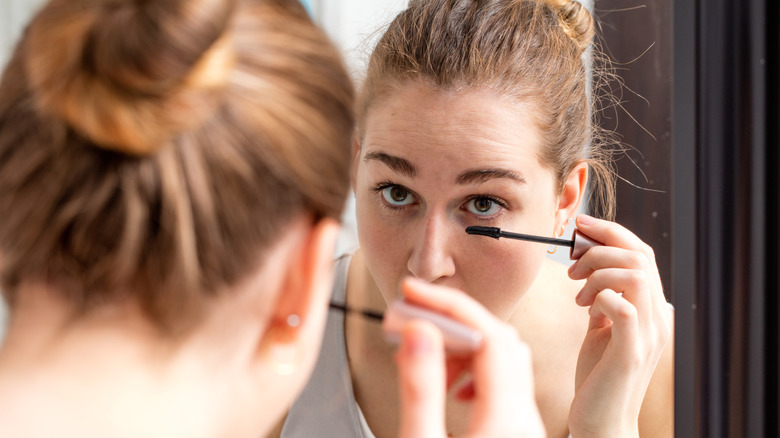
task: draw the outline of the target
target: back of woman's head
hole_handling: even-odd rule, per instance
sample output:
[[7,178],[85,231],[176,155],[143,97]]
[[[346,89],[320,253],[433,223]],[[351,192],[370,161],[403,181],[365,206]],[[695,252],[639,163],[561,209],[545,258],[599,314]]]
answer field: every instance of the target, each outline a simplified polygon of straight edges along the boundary
[[177,330],[195,321],[210,297],[241,280],[260,264],[265,251],[284,231],[286,221],[301,215],[338,218],[348,189],[349,144],[353,123],[351,85],[337,51],[313,24],[296,0],[52,0],[31,22],[3,76],[0,86],[0,245],[3,290],[12,307],[20,283],[45,283],[62,292],[81,311],[132,296],[148,316],[163,329]]
[[517,116],[533,118],[542,135],[541,163],[553,171],[559,191],[567,176],[580,162],[587,161],[591,167],[592,192],[606,217],[613,215],[614,181],[607,152],[600,142],[601,135],[591,122],[592,114],[585,53],[594,40],[594,21],[589,11],[575,0],[411,0],[407,9],[398,15],[381,38],[371,56],[368,71],[358,100],[358,128],[362,137],[366,118],[372,107],[407,81],[423,81],[436,89],[449,90],[491,89],[500,95],[526,103],[531,110]]

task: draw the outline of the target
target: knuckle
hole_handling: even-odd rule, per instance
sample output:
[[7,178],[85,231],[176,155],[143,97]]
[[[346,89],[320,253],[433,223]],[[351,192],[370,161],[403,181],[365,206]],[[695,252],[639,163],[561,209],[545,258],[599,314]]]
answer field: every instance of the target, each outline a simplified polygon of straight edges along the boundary
[[642,252],[632,251],[629,257],[629,262],[631,266],[641,269],[645,269],[649,264],[647,257],[647,255]]
[[628,277],[628,282],[629,286],[634,290],[640,290],[645,288],[648,281],[648,277],[645,271],[639,270],[633,270]]
[[637,311],[635,307],[626,301],[616,308],[616,318],[622,323],[629,323],[637,320]]

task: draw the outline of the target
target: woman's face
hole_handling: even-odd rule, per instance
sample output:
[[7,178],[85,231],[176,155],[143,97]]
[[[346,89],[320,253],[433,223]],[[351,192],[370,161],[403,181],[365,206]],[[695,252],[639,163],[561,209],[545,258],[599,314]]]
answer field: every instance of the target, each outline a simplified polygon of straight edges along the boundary
[[489,90],[437,91],[421,83],[410,83],[372,107],[367,116],[362,144],[355,158],[354,183],[359,241],[367,266],[387,302],[398,296],[400,281],[408,275],[464,290],[500,317],[508,318],[517,307],[519,300],[537,276],[548,247],[542,244],[467,235],[464,228],[474,225],[499,227],[508,231],[549,236],[555,232],[559,206],[552,171],[540,165],[540,133],[533,122],[531,106],[501,98]]

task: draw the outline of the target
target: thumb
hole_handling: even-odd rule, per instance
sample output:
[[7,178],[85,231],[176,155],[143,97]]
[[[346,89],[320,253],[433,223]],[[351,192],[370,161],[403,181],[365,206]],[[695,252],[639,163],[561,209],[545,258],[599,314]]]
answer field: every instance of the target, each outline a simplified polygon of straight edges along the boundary
[[398,366],[401,409],[399,438],[424,438],[445,436],[444,416],[446,393],[446,374],[443,342],[441,333],[430,323],[423,321],[412,321],[403,329],[400,347],[395,357]]

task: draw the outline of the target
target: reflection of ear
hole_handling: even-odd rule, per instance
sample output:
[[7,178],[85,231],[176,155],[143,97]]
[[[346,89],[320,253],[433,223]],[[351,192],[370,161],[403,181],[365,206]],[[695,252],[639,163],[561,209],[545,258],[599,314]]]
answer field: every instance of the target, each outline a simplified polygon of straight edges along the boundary
[[267,367],[284,375],[300,371],[311,363],[318,353],[332,284],[332,272],[333,252],[339,229],[338,223],[332,219],[323,219],[306,230],[306,234],[292,250],[283,271],[277,274],[284,278],[267,328],[262,338],[258,353],[261,360]]
[[586,162],[582,162],[575,166],[566,178],[559,198],[558,209],[556,212],[556,224],[565,226],[565,222],[568,218],[575,217],[584,197],[585,190],[588,176],[588,166]]
[[352,189],[354,194],[356,186],[357,170],[360,150],[360,146],[359,141],[357,137],[353,138],[352,151],[351,181]]

